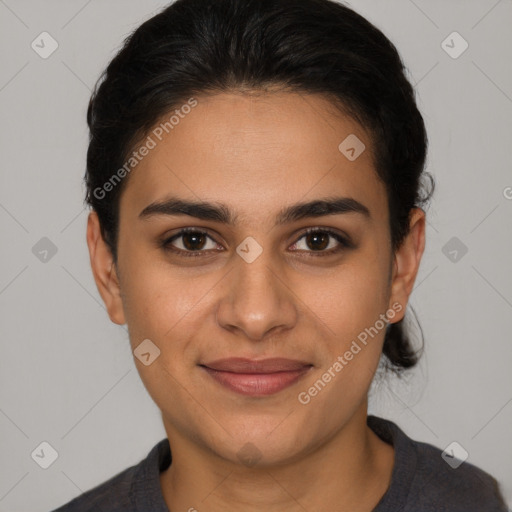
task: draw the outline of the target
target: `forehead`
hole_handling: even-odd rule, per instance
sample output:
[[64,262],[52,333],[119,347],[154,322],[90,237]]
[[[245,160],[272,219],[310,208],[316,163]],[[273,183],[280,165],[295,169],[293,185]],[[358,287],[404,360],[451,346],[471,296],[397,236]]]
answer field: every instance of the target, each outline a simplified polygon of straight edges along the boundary
[[374,217],[386,218],[387,204],[384,187],[374,170],[371,139],[365,130],[351,118],[342,114],[324,96],[284,92],[274,92],[255,95],[228,93],[196,97],[197,104],[192,108],[178,108],[162,117],[138,148],[145,144],[152,147],[131,172],[126,188],[121,197],[121,211],[127,211],[137,215],[150,203],[163,200],[170,195],[193,200],[219,202],[229,205],[240,219],[257,224],[265,221],[286,204],[333,195],[352,197],[368,206]]

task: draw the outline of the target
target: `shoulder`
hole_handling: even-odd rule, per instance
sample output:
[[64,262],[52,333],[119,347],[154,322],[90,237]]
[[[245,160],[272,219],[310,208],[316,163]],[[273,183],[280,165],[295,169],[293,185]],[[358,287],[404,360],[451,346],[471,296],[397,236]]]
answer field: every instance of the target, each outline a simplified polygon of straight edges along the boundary
[[68,502],[52,512],[62,512],[101,511],[105,510],[114,511],[129,510],[133,504],[130,496],[130,492],[139,464],[126,469],[99,485]]
[[440,448],[427,443],[411,440],[417,454],[417,477],[413,482],[411,490],[411,497],[415,495],[421,498],[425,506],[433,506],[432,510],[463,511],[471,511],[506,512],[507,510],[496,479],[480,468],[466,461],[456,460],[452,451],[443,452]]
[[[51,512],[122,512],[140,510],[140,505],[144,506],[148,502],[155,503],[161,505],[158,501],[160,492],[158,476],[160,468],[169,463],[170,454],[168,439],[163,439],[154,446],[144,460],[120,472],[111,478],[75,498]],[[159,509],[155,505],[154,510]]]
[[402,512],[482,512],[508,512],[496,479],[480,468],[466,461],[457,460],[452,450],[445,451],[431,444],[411,439],[392,421],[369,415],[367,424],[384,440],[395,447],[395,462],[390,487],[379,504],[381,508],[377,508],[376,512],[391,510],[400,504]]

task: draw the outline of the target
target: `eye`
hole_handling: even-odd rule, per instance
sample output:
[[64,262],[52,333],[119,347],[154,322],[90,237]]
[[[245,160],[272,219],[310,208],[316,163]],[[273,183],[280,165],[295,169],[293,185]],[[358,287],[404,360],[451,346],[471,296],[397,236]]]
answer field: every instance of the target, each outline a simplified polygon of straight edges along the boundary
[[[211,251],[219,251],[218,245],[208,233],[197,228],[184,228],[181,231],[169,238],[164,239],[160,244],[164,250],[172,252],[181,256],[189,257],[206,256],[202,254]],[[293,251],[311,253],[310,256],[316,257],[333,255],[345,249],[352,248],[353,244],[346,238],[338,233],[326,228],[310,228],[290,247],[298,247],[300,240],[305,239],[306,243],[305,249],[293,249]],[[210,247],[208,247],[208,240],[212,241]],[[178,245],[174,245],[176,241],[179,241]]]
[[[303,239],[305,240],[305,251],[310,253],[309,256],[317,257],[320,256],[327,256],[335,254],[345,249],[353,247],[353,244],[345,237],[329,229],[323,228],[311,228],[306,231],[292,247],[299,245],[299,241]],[[327,251],[326,249],[330,247]]]
[[[164,250],[174,252],[181,256],[192,257],[201,256],[205,251],[203,250],[207,244],[208,239],[213,242],[213,246],[207,247],[205,248],[209,250],[216,250],[217,243],[205,232],[195,228],[184,228],[178,233],[164,240],[161,245]],[[181,245],[181,248],[173,245],[174,241],[178,240],[182,239],[178,245]]]

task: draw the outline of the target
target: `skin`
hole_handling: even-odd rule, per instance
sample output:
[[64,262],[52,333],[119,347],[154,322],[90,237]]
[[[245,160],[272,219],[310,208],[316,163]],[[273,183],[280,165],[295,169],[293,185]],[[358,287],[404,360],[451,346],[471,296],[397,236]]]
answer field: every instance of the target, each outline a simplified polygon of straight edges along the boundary
[[[338,111],[321,95],[268,91],[263,95],[228,93],[197,97],[198,104],[140,163],[130,175],[121,198],[117,265],[101,236],[97,214],[90,213],[86,234],[95,281],[113,323],[128,325],[132,350],[147,338],[160,348],[160,356],[147,367],[134,357],[142,381],[161,411],[173,458],[172,465],[159,476],[164,498],[170,511],[292,511],[372,511],[390,484],[395,452],[366,426],[368,391],[382,352],[385,329],[381,329],[307,405],[298,402],[298,393],[308,390],[349,347],[352,341],[397,302],[403,307],[390,322],[399,321],[404,315],[425,246],[425,213],[419,208],[411,212],[410,233],[396,254],[391,251],[386,190],[374,171],[371,138],[359,124]],[[203,371],[197,364],[227,357],[300,359],[314,365],[307,375],[291,386],[267,397],[246,397],[225,388]],[[222,203],[239,216],[235,226],[184,216],[155,215],[140,219],[139,214],[146,207],[171,195],[185,199]],[[302,219],[288,224],[274,226],[276,215],[286,205],[334,196],[354,197],[368,208],[372,217],[349,213]],[[204,255],[186,258],[166,251],[157,243],[186,227],[201,229],[211,237],[195,245]],[[303,232],[307,228],[328,228],[348,235],[355,245],[330,256],[314,256],[340,245],[330,236],[322,250]],[[349,161],[337,147],[350,134],[355,134],[367,147],[355,161]],[[249,264],[235,250],[248,237],[253,237],[264,251]],[[237,455],[248,441],[256,447],[260,460],[253,466],[242,463]],[[185,250],[195,241],[185,236],[171,242],[175,248]]]

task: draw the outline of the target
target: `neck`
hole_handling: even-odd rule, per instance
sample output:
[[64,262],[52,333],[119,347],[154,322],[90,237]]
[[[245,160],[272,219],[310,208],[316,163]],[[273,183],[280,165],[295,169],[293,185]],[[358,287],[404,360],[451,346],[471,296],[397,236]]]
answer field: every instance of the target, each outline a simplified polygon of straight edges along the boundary
[[298,459],[284,465],[262,468],[250,468],[235,464],[201,448],[175,431],[168,432],[172,453],[172,465],[159,476],[165,501],[171,512],[192,510],[214,512],[232,510],[280,512],[326,510],[371,512],[389,486],[393,465],[393,448],[376,436],[366,424],[367,411],[365,403],[339,432]]

